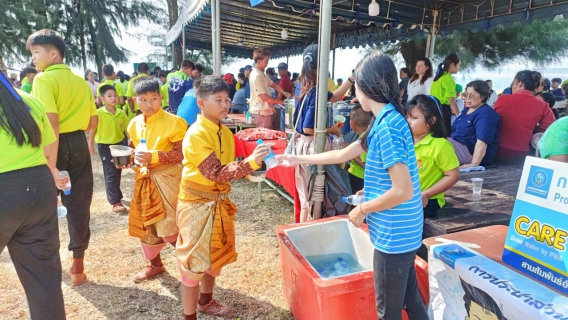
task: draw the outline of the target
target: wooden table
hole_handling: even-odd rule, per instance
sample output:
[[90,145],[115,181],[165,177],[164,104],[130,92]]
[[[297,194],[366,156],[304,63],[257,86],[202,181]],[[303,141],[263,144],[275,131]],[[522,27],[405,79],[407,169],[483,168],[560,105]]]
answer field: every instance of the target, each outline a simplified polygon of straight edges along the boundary
[[[446,206],[437,212],[439,216],[425,219],[424,228],[424,237],[427,238],[465,230],[494,225],[508,225],[513,208],[525,158],[521,159],[501,159],[491,166],[487,167],[485,171],[479,171],[461,174],[460,179],[451,189],[446,192]],[[473,195],[471,179],[479,177],[484,179],[481,195]]]

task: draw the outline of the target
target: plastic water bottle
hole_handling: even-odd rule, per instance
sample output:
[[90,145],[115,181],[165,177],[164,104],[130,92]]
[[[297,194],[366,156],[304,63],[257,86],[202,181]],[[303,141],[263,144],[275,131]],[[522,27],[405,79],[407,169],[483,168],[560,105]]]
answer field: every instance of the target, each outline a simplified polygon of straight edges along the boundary
[[246,114],[246,124],[251,124],[252,122],[252,117],[249,111],[247,111]]
[[334,264],[332,260],[325,260],[318,266],[317,270],[320,275],[325,278],[329,277],[334,271]]
[[332,149],[336,150],[340,150],[343,149],[343,136],[338,136],[340,137],[333,137],[332,144]]
[[334,276],[341,276],[346,275],[350,273],[349,268],[346,262],[339,262],[335,264],[335,267]]
[[61,178],[68,178],[68,181],[63,190],[65,196],[66,195],[70,195],[71,189],[71,183],[69,173],[66,171],[61,171],[58,173],[58,177]]
[[[264,162],[265,162],[267,168],[270,169],[275,167],[278,165],[278,161],[275,156],[274,152],[270,148],[270,153],[264,158]],[[257,141],[257,145],[260,145],[264,143],[265,142],[261,139],[260,139],[258,140]]]
[[67,210],[65,206],[62,205],[57,207],[58,218],[61,219],[67,216]]
[[[136,148],[136,152],[142,151],[144,152],[148,151],[148,149],[146,143],[146,139],[141,139],[140,142]],[[143,165],[143,163],[140,163],[135,157],[135,163],[139,165]]]
[[342,198],[343,203],[347,203],[353,205],[359,205],[363,203],[364,201],[364,196],[362,195],[349,195],[351,196],[343,197]]

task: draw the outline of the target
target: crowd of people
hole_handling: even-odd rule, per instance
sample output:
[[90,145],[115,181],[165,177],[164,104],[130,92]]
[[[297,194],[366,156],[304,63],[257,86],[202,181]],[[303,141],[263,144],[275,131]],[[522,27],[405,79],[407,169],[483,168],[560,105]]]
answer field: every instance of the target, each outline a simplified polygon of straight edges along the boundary
[[[568,163],[568,117],[556,120],[547,96],[548,92],[556,102],[565,96],[568,85],[555,77],[549,85],[537,71],[524,70],[516,74],[508,93],[497,97],[489,81],[473,80],[462,89],[451,76],[460,70],[460,58],[454,54],[447,56],[435,71],[429,58],[419,59],[414,75],[406,67],[398,71],[390,57],[378,52],[368,54],[345,81],[328,82],[327,102],[351,98],[351,138],[341,149],[333,150],[328,140],[326,153],[315,154],[318,47],[315,43],[304,48],[301,73],[290,74],[287,63],[279,63],[276,69],[268,68],[270,51],[258,48],[253,54],[254,65],[241,68],[236,79],[231,73],[220,77],[202,75],[203,67],[189,60],[182,61],[179,69],[169,72],[140,63],[131,78],[108,63],[102,66],[102,77],[87,69],[84,78],[75,75],[65,63],[65,40],[53,30],[40,30],[29,36],[27,43],[34,64],[25,68],[20,77],[21,83],[0,73],[0,139],[2,143],[0,173],[0,253],[6,245],[28,298],[32,319],[65,319],[61,282],[62,278],[57,217],[58,200],[66,209],[73,261],[67,273],[74,286],[86,282],[84,260],[90,239],[90,208],[93,191],[93,173],[90,155],[96,154],[95,141],[102,162],[107,198],[113,212],[129,212],[128,234],[139,239],[147,267],[132,276],[135,283],[151,279],[166,271],[160,253],[167,244],[174,246],[180,274],[184,319],[197,319],[197,311],[223,317],[233,315],[233,309],[212,299],[215,281],[225,266],[237,260],[234,224],[236,208],[229,198],[230,183],[259,169],[271,146],[262,143],[245,160],[235,161],[233,133],[221,123],[231,112],[250,113],[257,127],[283,131],[281,106],[285,99],[294,98],[296,107],[292,120],[294,154],[278,155],[280,166],[295,166],[296,187],[299,195],[301,222],[309,219],[308,165],[348,163],[351,189],[364,197],[364,202],[349,211],[349,219],[357,228],[366,220],[374,248],[374,266],[377,313],[381,319],[398,319],[403,305],[411,319],[427,319],[426,310],[419,294],[414,265],[415,254],[422,242],[423,218],[435,215],[445,204],[444,193],[459,180],[459,170],[491,165],[497,157],[524,157],[530,153],[533,133],[545,132],[538,144],[542,157]],[[134,169],[135,183],[129,209],[124,206],[120,183],[123,169]],[[137,150],[126,165],[116,166],[110,153],[113,144]],[[341,135],[339,122],[326,128],[327,137]],[[70,181],[73,187],[70,194],[59,194]],[[59,176],[60,171],[68,171],[69,178]]]

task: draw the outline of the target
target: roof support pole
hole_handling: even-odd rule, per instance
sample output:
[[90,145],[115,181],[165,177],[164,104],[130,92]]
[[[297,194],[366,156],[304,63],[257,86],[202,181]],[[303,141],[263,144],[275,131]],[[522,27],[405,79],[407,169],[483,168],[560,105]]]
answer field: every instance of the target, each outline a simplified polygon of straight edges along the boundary
[[212,24],[211,22],[212,30],[212,42],[213,64],[213,75],[217,76],[221,76],[221,57],[220,28],[220,0],[211,0]]
[[172,42],[171,46],[172,62],[172,67],[173,65],[172,69],[177,69],[175,63],[176,63],[175,54],[175,42]]
[[336,80],[335,79],[335,69],[336,53],[336,49],[334,48],[332,52],[333,53],[332,64],[332,71],[331,75],[332,79]]
[[[436,37],[439,28],[436,22],[439,12],[438,10],[434,10],[433,13],[433,25],[427,37],[427,40],[425,56],[431,60],[434,56]],[[441,16],[440,18],[440,24],[441,22]]]
[[[316,110],[316,130],[315,134],[316,144],[316,153],[321,153],[325,151],[327,122],[327,102],[329,67],[329,60],[331,33],[332,0],[322,0],[320,10],[318,56],[318,72]],[[320,219],[322,214],[322,210],[324,191],[324,165],[317,165],[317,173],[314,190],[312,194],[312,200],[314,200],[313,215],[313,219]]]
[[182,61],[186,59],[186,38],[185,25],[182,29]]

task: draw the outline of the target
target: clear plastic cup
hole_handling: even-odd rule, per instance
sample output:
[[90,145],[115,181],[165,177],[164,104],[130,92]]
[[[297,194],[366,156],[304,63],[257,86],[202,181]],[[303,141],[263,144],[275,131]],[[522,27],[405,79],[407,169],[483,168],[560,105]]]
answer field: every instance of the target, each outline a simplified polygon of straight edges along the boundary
[[481,194],[482,189],[482,185],[484,180],[483,178],[472,178],[471,181],[472,181],[473,189],[473,194]]

